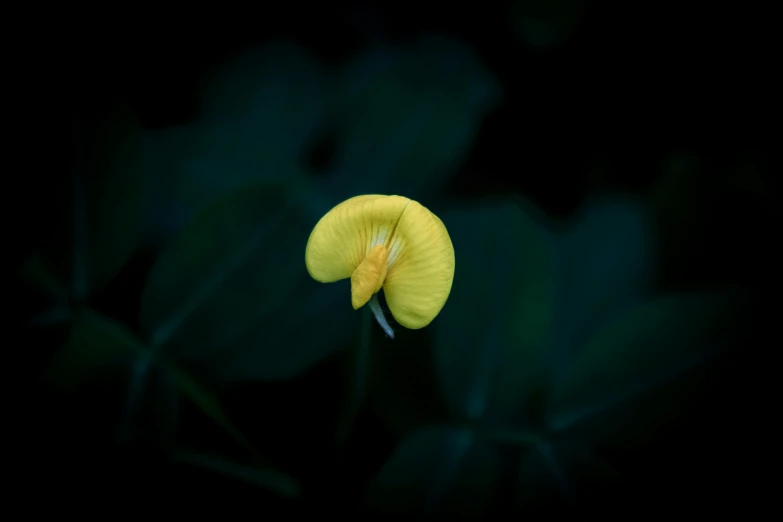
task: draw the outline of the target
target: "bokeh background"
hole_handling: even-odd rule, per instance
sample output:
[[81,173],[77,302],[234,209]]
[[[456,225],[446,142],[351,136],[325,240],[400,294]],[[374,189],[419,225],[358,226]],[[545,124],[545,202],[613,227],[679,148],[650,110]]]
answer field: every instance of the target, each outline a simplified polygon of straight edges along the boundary
[[[226,516],[252,509],[255,516],[347,514],[493,518],[539,514],[638,512],[745,503],[741,490],[754,485],[753,464],[764,458],[763,402],[773,326],[780,206],[773,170],[771,104],[773,63],[766,54],[766,18],[748,11],[665,2],[646,7],[573,0],[518,0],[480,5],[426,6],[399,2],[257,5],[245,12],[183,11],[175,17],[141,10],[72,13],[75,21],[48,56],[63,74],[49,85],[65,117],[65,168],[28,171],[14,200],[23,210],[11,256],[16,265],[12,311],[22,356],[19,396],[29,487],[67,512],[173,508],[184,514],[218,506]],[[308,232],[328,209],[351,196],[368,193],[399,194],[418,200],[443,219],[455,245],[456,271],[452,293],[442,313],[425,329],[410,332],[391,321],[397,337],[389,340],[364,310],[351,310],[349,281],[326,285],[310,280],[303,262]]]

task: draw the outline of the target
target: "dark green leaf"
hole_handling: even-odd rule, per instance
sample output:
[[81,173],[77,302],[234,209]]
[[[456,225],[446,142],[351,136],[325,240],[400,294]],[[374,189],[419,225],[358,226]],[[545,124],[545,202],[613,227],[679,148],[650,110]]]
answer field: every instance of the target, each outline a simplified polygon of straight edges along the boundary
[[[218,400],[199,383],[175,364],[158,359],[154,353],[136,339],[123,325],[88,309],[79,310],[71,327],[70,337],[64,347],[45,370],[43,376],[46,381],[64,389],[74,389],[91,377],[99,370],[115,363],[127,366],[127,390],[122,424],[120,428],[120,436],[125,439],[135,437],[138,431],[148,424],[142,417],[157,412],[159,418],[153,419],[157,427],[169,432],[173,430],[177,405],[175,392],[177,388],[254,455],[255,451],[239,431],[223,413]],[[160,418],[159,412],[164,410],[168,420]],[[172,381],[177,387],[171,386]]]
[[234,381],[287,378],[305,370],[340,347],[356,333],[358,316],[350,306],[350,288],[348,283],[319,284],[310,278],[305,268],[304,249],[314,221],[308,217],[298,199],[282,188],[274,186],[257,186],[234,193],[201,215],[162,254],[152,271],[143,295],[141,317],[142,323],[152,342],[172,358],[199,363],[225,381]]
[[632,199],[621,196],[603,195],[589,200],[559,235],[557,307],[554,334],[555,355],[559,363],[567,361],[567,356],[580,348],[593,331],[617,311],[638,302],[647,294],[652,281],[656,251],[651,223],[645,207]]
[[154,239],[165,242],[182,230],[200,212],[240,188],[266,182],[271,182],[295,185],[303,182],[306,173],[296,162],[296,157],[272,159],[272,155],[263,155],[259,158],[249,157],[248,149],[254,153],[265,150],[264,146],[239,125],[228,122],[222,122],[208,125],[203,123],[169,128],[155,131],[148,137],[150,152],[148,159],[148,168],[155,180],[154,197],[147,223],[148,233]]
[[442,218],[451,235],[455,250],[457,268],[451,294],[445,307],[433,324],[436,369],[442,391],[453,413],[462,419],[477,420],[483,417],[505,422],[524,408],[534,389],[539,386],[543,368],[541,359],[551,322],[553,286],[550,268],[551,246],[548,232],[532,207],[507,202],[472,209],[444,214]]
[[153,353],[130,333],[124,325],[89,309],[81,309],[75,315],[67,342],[44,371],[43,378],[52,385],[65,390],[74,391],[89,381],[95,383],[102,377],[119,382],[124,390],[123,404],[117,406],[122,412],[118,433],[119,440],[125,442],[130,440],[151,439],[156,443],[168,444],[172,440],[177,422],[177,392],[166,373],[155,367]]
[[242,187],[263,182],[274,182],[294,185],[303,182],[306,176],[305,154],[323,123],[328,106],[330,89],[326,73],[318,62],[304,50],[292,44],[279,43],[251,50],[232,58],[218,68],[205,84],[202,95],[202,119],[191,124],[152,131],[148,136],[150,151],[148,168],[158,182],[148,228],[163,241],[182,229],[199,212],[233,191]]
[[495,79],[472,50],[460,42],[431,37],[420,41],[410,48],[375,47],[355,57],[340,76],[338,115],[339,124],[335,171],[332,180],[337,190],[351,187],[354,193],[400,194],[417,199],[440,185],[454,173],[469,151],[483,118],[499,102],[500,92]]
[[487,505],[491,502],[499,471],[498,457],[493,449],[477,443],[471,431],[442,427],[434,427],[421,430],[405,438],[371,485],[366,500],[374,513],[405,515],[429,513],[460,518],[484,515]]
[[118,361],[125,362],[144,355],[147,351],[123,325],[89,310],[82,310],[76,315],[71,327],[69,338],[62,350],[57,354],[45,371],[43,377],[54,385],[67,389],[74,389],[91,377],[100,368]]
[[548,412],[548,421],[551,428],[557,431],[567,430],[600,415],[595,437],[617,429],[617,424],[609,422],[609,415],[614,411],[624,414],[621,407],[702,364],[726,348],[737,326],[728,314],[733,310],[733,301],[726,296],[693,293],[674,295],[658,298],[625,311],[589,341],[587,345],[555,381]]
[[247,157],[258,158],[270,154],[283,157],[289,161],[300,156],[322,124],[329,106],[331,86],[327,72],[314,56],[303,48],[289,42],[277,42],[264,47],[247,50],[223,63],[207,82],[203,91],[202,115],[207,122],[229,123],[236,124],[246,132]]

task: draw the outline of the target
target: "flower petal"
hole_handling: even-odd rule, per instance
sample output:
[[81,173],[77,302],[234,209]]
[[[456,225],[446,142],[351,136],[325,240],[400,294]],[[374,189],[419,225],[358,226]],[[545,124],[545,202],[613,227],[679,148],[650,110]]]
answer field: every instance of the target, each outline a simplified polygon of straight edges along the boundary
[[405,209],[394,233],[395,237],[389,256],[389,267],[384,288],[387,303],[392,314],[399,324],[410,329],[419,329],[429,324],[438,314],[445,304],[451,290],[455,267],[455,256],[453,246],[446,228],[440,219],[419,203],[412,200]]
[[[364,195],[346,200],[329,211],[316,225],[308,241],[305,256],[308,273],[317,281],[327,283],[351,277],[376,245],[384,245],[387,270],[383,288],[390,311],[400,325],[412,329],[422,328],[430,323],[442,309],[450,292],[455,268],[454,249],[447,231],[440,219],[419,203],[400,196]],[[366,274],[356,274],[353,296],[354,307],[364,304],[365,291],[358,292],[359,286],[375,287],[374,281],[364,281]],[[373,269],[372,273],[380,277],[380,271]],[[359,285],[360,280],[367,284]]]
[[369,254],[354,272],[351,277],[351,283],[352,305],[354,309],[358,309],[369,301],[373,295],[377,293],[382,287],[387,273],[388,249],[383,245],[378,244],[372,247]]
[[351,277],[354,270],[360,265],[374,245],[383,244],[391,250],[395,228],[406,206],[412,200],[399,196],[371,195],[363,195],[351,198],[337,205],[321,218],[312,231],[306,247],[305,259],[308,272],[313,279],[325,283],[337,281]]

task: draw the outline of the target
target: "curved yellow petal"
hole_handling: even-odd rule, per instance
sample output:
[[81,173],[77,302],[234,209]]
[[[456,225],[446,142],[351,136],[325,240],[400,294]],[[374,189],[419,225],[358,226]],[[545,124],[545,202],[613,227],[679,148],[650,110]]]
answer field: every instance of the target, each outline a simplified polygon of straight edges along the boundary
[[389,267],[383,288],[387,303],[392,314],[399,324],[410,329],[417,329],[428,325],[438,314],[445,304],[451,290],[455,268],[455,256],[453,246],[446,228],[440,219],[417,202],[411,201],[403,213],[394,234],[399,238],[399,248],[391,250],[389,257]]
[[317,281],[325,283],[348,279],[369,253],[372,246],[379,244],[390,245],[390,234],[399,220],[403,210],[410,200],[401,196],[363,195],[351,198],[337,205],[321,218],[312,231],[306,247],[305,258],[308,273]]
[[382,286],[390,311],[400,325],[412,329],[422,328],[431,322],[444,306],[450,292],[454,274],[455,263],[453,245],[442,221],[419,203],[400,196],[364,195],[349,199],[330,210],[315,226],[308,240],[305,255],[307,269],[312,278],[320,282],[333,282],[351,277],[352,283],[352,304],[355,309],[363,306]]

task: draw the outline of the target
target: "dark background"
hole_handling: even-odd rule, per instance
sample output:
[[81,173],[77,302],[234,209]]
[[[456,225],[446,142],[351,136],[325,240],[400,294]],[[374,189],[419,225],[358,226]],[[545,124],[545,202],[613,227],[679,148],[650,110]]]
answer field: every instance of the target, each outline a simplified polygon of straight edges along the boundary
[[[21,265],[13,287],[24,373],[21,433],[29,463],[22,482],[42,498],[56,497],[64,512],[169,507],[188,513],[219,506],[228,514],[252,508],[254,517],[314,513],[420,513],[435,498],[435,512],[493,517],[512,514],[703,509],[757,503],[765,482],[756,469],[767,455],[768,361],[773,344],[775,281],[779,271],[779,194],[773,172],[774,93],[770,17],[746,4],[703,5],[663,2],[643,6],[598,2],[518,2],[440,6],[399,2],[259,5],[242,13],[189,7],[176,14],[130,6],[110,11],[72,12],[42,62],[57,120],[70,127],[59,143],[72,160],[65,168],[34,168],[21,179],[18,202],[23,211],[11,257]],[[224,209],[270,180],[266,173],[228,182],[235,166],[258,161],[268,169],[283,159],[258,159],[265,151],[284,148],[288,135],[300,169],[322,199],[308,208],[324,210],[358,193],[396,193],[413,197],[442,217],[456,244],[455,289],[442,317],[423,330],[402,333],[392,342],[373,324],[369,368],[360,362],[359,311],[345,321],[355,327],[332,344],[314,334],[310,339],[322,354],[277,377],[233,379],[215,369],[215,358],[186,357],[179,370],[114,349],[116,325],[140,347],[153,342],[144,323],[144,291],[154,266],[187,226],[203,245],[184,255],[186,261],[215,246],[194,223],[222,201]],[[536,246],[522,242],[518,254],[505,250],[513,232],[477,228],[463,236],[448,216],[525,201],[554,232],[589,221],[582,210],[609,193],[640,201],[652,225],[643,265],[650,268],[649,296],[712,292],[741,297],[724,319],[707,319],[727,346],[618,415],[640,429],[616,428],[613,439],[573,435],[548,473],[530,460],[537,450],[522,433],[552,438],[540,419],[550,388],[534,386],[507,424],[459,417],[438,379],[438,327],[467,323],[474,334],[492,326],[471,315],[470,288],[485,285],[489,272],[460,270],[490,260],[516,272],[509,259],[526,259]],[[205,111],[201,88],[234,56],[278,42],[293,43],[327,71],[350,70],[356,54],[387,46],[364,62],[414,63],[403,78],[414,87],[378,95],[397,100],[388,117],[329,93],[298,72],[296,60],[285,54],[269,70],[248,61],[225,82],[228,102]],[[399,109],[432,123],[391,184],[374,183],[373,169],[335,177],[344,113],[385,142],[413,131],[390,115]],[[308,100],[290,102],[304,126],[265,125],[266,134],[220,113],[236,92],[251,92],[258,81],[276,83],[284,94],[325,98],[326,116],[307,118]],[[377,479],[408,436],[429,425],[457,426],[490,441],[492,457],[476,452],[458,473],[432,455],[452,455],[446,435]],[[314,332],[293,298],[311,292],[302,257],[306,238],[292,232],[265,246],[281,255],[279,266],[301,271],[296,289],[268,290],[262,281],[256,295]],[[459,102],[429,113],[428,104],[461,88],[454,78],[487,73],[499,95],[463,119]],[[426,186],[404,168],[447,146],[437,139],[454,125],[465,125],[473,134]],[[607,267],[635,247],[612,242],[617,223],[611,212],[585,233],[577,250],[565,250],[569,267],[589,258],[593,243],[614,244],[618,251],[605,250]],[[688,315],[674,314],[678,325],[649,327],[628,345],[665,343],[712,346],[714,340],[700,337]],[[89,254],[100,267],[93,286],[74,284],[75,222],[85,226]],[[446,50],[442,70],[415,62],[430,35],[445,37],[473,50],[473,58]],[[207,330],[250,302],[232,301],[230,292],[204,316],[209,326],[179,344],[209,342]],[[131,163],[117,145],[130,136],[138,148],[171,147],[169,163]],[[255,364],[264,364],[278,349],[295,358],[300,341],[280,332],[263,335],[271,351]],[[218,130],[175,148],[166,131],[207,125]],[[608,289],[613,275],[588,270],[572,276]],[[590,332],[630,305],[617,301],[606,317],[585,316]],[[168,166],[190,155],[183,176],[164,181]],[[271,182],[302,188],[282,166]],[[295,219],[307,234],[319,216],[309,213]],[[586,465],[571,450],[588,444],[592,460]],[[115,250],[108,246],[133,230],[135,240]],[[457,498],[432,492],[461,483]],[[200,171],[201,147],[217,149]],[[506,277],[494,289],[526,287]],[[501,248],[470,248],[471,237]],[[587,312],[606,303],[584,296]],[[417,88],[430,96],[414,111]],[[186,371],[197,384],[186,384],[176,371]],[[124,215],[132,200],[141,211]],[[119,229],[107,215],[122,217]],[[156,281],[166,292],[165,274]]]

